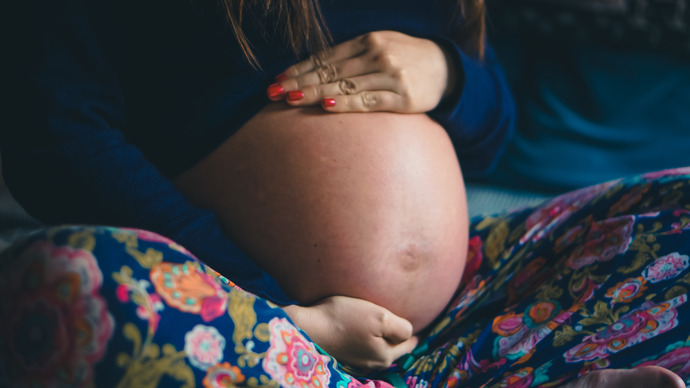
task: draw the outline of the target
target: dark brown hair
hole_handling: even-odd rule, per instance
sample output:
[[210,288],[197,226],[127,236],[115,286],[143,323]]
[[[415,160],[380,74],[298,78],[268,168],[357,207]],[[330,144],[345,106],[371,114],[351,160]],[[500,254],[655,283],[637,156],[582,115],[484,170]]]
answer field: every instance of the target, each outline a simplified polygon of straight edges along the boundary
[[469,54],[475,55],[482,59],[484,54],[486,19],[486,10],[484,0],[456,0],[455,11],[451,21],[451,25],[456,25],[457,18],[462,18],[462,21],[457,28],[453,28],[450,32],[451,36],[460,44],[461,48]]
[[[258,61],[242,28],[242,24],[245,18],[245,12],[248,7],[259,8],[260,5],[266,14],[270,12],[277,15],[278,25],[285,26],[284,34],[296,55],[300,55],[304,49],[312,53],[325,51],[329,46],[331,38],[321,13],[318,0],[220,0],[225,10],[226,16],[240,46],[248,61],[256,68],[260,68]],[[451,28],[450,34],[461,46],[466,52],[482,57],[484,49],[485,19],[485,11],[484,0],[455,0],[455,11],[449,26],[457,26],[456,19],[462,16],[462,21],[457,28]]]

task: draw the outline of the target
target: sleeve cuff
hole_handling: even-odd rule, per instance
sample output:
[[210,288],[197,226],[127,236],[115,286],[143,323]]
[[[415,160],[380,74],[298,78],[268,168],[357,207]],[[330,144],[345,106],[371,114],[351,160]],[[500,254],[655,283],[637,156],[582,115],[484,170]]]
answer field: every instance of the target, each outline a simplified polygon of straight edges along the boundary
[[444,36],[432,39],[443,49],[445,54],[450,56],[451,62],[455,68],[455,84],[453,92],[441,100],[439,104],[432,110],[428,114],[433,118],[434,116],[445,117],[450,117],[459,103],[463,94],[466,76],[465,73],[464,55],[458,45],[450,38]]
[[436,41],[446,48],[456,66],[456,87],[452,94],[443,99],[437,107],[427,114],[441,123],[452,121],[470,132],[466,134],[472,137],[472,129],[478,128],[482,123],[482,117],[476,113],[486,109],[486,107],[475,106],[479,104],[495,104],[497,103],[486,98],[486,88],[491,86],[492,80],[486,79],[488,75],[479,60],[466,55],[454,41],[446,37],[442,37]]
[[513,100],[500,66],[497,62],[493,50],[487,45],[485,55],[482,61],[464,53],[454,41],[447,37],[443,37],[435,41],[446,48],[447,52],[456,63],[456,70],[459,80],[455,90],[428,114],[445,128],[452,140],[462,166],[463,172],[466,176],[481,176],[494,168],[504,149],[513,131],[516,112]]

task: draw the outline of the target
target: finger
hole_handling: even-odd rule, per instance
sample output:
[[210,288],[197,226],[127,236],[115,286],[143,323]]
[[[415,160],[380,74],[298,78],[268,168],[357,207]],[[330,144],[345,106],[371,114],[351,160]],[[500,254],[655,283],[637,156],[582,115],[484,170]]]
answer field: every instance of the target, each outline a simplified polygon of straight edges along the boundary
[[287,90],[304,90],[306,87],[333,83],[341,79],[343,79],[375,73],[380,71],[378,63],[374,61],[368,56],[360,56],[335,62],[331,62],[313,70],[292,78],[287,79],[281,82],[282,86]]
[[267,97],[272,101],[278,101],[282,100],[285,96],[287,92],[287,91],[284,86],[283,87],[281,83],[276,83],[269,85],[266,91]]
[[380,336],[386,340],[389,344],[396,345],[404,342],[410,339],[413,334],[413,326],[409,321],[394,314],[392,312],[386,311],[386,313],[380,315],[381,334]]
[[415,349],[419,342],[419,338],[416,336],[412,336],[403,342],[397,344],[393,346],[393,350],[394,360],[406,354],[411,353]]
[[362,37],[358,37],[341,43],[334,46],[328,51],[312,55],[307,59],[289,67],[282,73],[278,77],[282,75],[288,78],[294,78],[320,67],[329,62],[335,62],[358,56],[366,50],[366,46],[363,42]]
[[322,107],[327,111],[336,113],[353,112],[391,111],[398,112],[405,112],[405,104],[401,95],[392,91],[380,90],[378,91],[365,91],[352,95],[347,95],[331,97],[327,97],[322,100]]
[[417,345],[419,340],[417,336],[413,336],[405,341],[394,345],[382,338],[377,339],[382,342],[377,344],[375,351],[371,353],[374,357],[365,361],[364,366],[370,369],[384,369],[390,367],[393,362],[406,354],[411,353]]
[[309,86],[302,89],[302,95],[300,99],[292,101],[288,99],[288,103],[296,106],[318,104],[325,98],[330,97],[346,95],[353,95],[370,90],[382,90],[395,91],[397,84],[392,78],[380,73],[374,73],[350,78],[346,78],[324,85]]

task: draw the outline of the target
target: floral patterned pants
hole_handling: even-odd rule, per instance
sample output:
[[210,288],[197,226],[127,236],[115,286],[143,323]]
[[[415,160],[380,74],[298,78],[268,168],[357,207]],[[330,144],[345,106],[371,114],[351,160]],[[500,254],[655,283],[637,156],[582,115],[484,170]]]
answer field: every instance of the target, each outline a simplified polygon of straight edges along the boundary
[[555,386],[597,369],[659,365],[672,370],[690,384],[690,168],[660,172],[607,183],[562,195],[540,206],[473,221],[464,287],[411,355],[406,355],[387,371],[368,375],[339,364],[310,341],[277,306],[243,291],[193,257],[186,249],[156,234],[132,229],[73,226],[48,228],[13,245],[0,257],[0,387],[172,387],[289,386],[308,387],[405,386],[416,387],[439,386],[496,387]]

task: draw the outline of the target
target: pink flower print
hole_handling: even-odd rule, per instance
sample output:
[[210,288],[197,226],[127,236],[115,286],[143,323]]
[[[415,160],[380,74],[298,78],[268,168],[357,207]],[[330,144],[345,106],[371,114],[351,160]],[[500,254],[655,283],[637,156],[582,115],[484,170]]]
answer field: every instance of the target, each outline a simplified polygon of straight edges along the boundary
[[520,241],[520,244],[524,244],[530,240],[535,242],[541,239],[549,232],[562,224],[572,214],[591,201],[600,194],[604,192],[619,182],[620,180],[603,183],[564,194],[553,199],[537,209],[533,214],[529,216],[525,223],[527,231]]
[[682,168],[668,169],[649,173],[642,175],[642,178],[647,179],[656,179],[669,176],[686,175],[690,174],[690,167],[684,167]]
[[[563,233],[556,241],[553,248],[555,253],[559,254],[568,247],[574,244],[583,236],[586,229],[582,222],[570,228]],[[592,218],[591,216],[586,219],[590,222]]]
[[642,199],[644,194],[648,191],[651,186],[649,183],[642,185],[635,185],[627,192],[614,204],[613,204],[609,210],[609,215],[621,214],[629,210]]
[[594,361],[589,361],[585,362],[583,366],[578,373],[578,378],[582,377],[588,374],[601,369],[607,369],[610,365],[610,361],[607,359],[598,359]]
[[160,318],[159,312],[163,310],[164,306],[159,295],[149,292],[148,289],[151,284],[146,280],[141,279],[139,280],[129,278],[119,280],[121,282],[116,289],[116,297],[122,303],[126,303],[133,301],[137,306],[135,311],[138,317],[143,320],[148,321],[148,329],[151,334],[156,332]]
[[516,363],[523,363],[529,360],[532,356],[538,343],[551,333],[554,329],[570,318],[573,312],[567,311],[561,311],[557,302],[537,302],[527,309],[527,317],[523,317],[525,324],[521,330],[510,336],[506,337],[499,337],[495,343],[494,356],[504,357],[511,360],[517,360]]
[[467,371],[462,370],[454,369],[444,386],[444,387],[449,388],[454,388],[459,386],[461,382],[465,381],[467,379],[468,375]]
[[687,301],[687,296],[683,294],[676,297],[669,301],[657,304],[648,301],[644,303],[637,309],[625,315],[611,325],[595,334],[584,337],[581,343],[567,351],[564,355],[567,362],[589,361],[600,358],[605,358],[620,351],[666,332],[676,327],[678,323],[677,318],[678,314],[676,308]]
[[448,316],[454,316],[453,320],[458,320],[468,307],[481,295],[482,295],[485,290],[486,284],[486,280],[478,277],[473,277],[469,283],[465,285],[460,294],[450,303],[451,309]]
[[533,372],[533,368],[529,367],[525,367],[513,373],[508,372],[504,376],[503,382],[498,386],[509,388],[526,388],[530,386],[534,378]]
[[510,336],[516,333],[522,329],[524,325],[523,322],[522,315],[518,315],[512,312],[511,312],[495,318],[493,323],[492,330],[499,335],[505,337]]
[[479,269],[481,265],[483,259],[482,248],[482,239],[478,236],[473,236],[469,241],[469,248],[464,271],[461,282],[461,284],[466,284],[469,280],[473,278]]
[[223,354],[226,342],[224,337],[218,331],[215,327],[205,326],[198,323],[193,329],[185,334],[185,345],[184,349],[191,364],[196,367],[204,371],[218,363],[223,359]]
[[331,359],[327,356],[322,355],[316,350],[314,345],[305,338],[287,319],[275,317],[269,322],[270,344],[262,365],[265,371],[282,386],[301,387],[328,387],[331,373],[326,364]]
[[457,364],[456,369],[460,374],[462,381],[465,381],[471,377],[474,373],[481,372],[488,372],[490,369],[499,368],[507,363],[506,358],[501,358],[494,362],[489,359],[484,359],[476,360],[471,348],[468,348],[466,353]]
[[151,269],[150,276],[151,281],[156,291],[168,305],[181,311],[199,314],[206,323],[223,315],[227,308],[228,294],[212,275],[206,274],[196,262],[189,261],[183,264],[164,262],[157,264]]
[[632,237],[634,221],[634,216],[624,216],[608,219],[592,224],[584,243],[583,247],[572,254],[568,261],[568,266],[574,269],[579,269],[597,262],[609,261],[618,254],[624,252],[632,241]]
[[647,288],[645,284],[646,282],[643,277],[637,277],[635,278],[629,278],[608,289],[605,296],[612,299],[610,305],[620,302],[627,303],[639,297],[644,295],[643,293]]
[[546,265],[546,259],[542,257],[538,257],[532,260],[526,265],[513,275],[506,286],[506,292],[508,296],[508,304],[512,304],[518,301],[523,296],[535,288],[541,286],[546,277],[548,277],[551,271],[550,266]]
[[683,347],[679,347],[670,351],[667,347],[667,353],[655,360],[643,362],[634,367],[638,367],[652,365],[656,365],[673,371],[680,376],[686,379],[690,376],[690,346]]
[[103,356],[114,329],[114,321],[100,292],[102,284],[102,274],[92,253],[86,250],[55,246],[50,242],[40,241],[30,245],[17,255],[13,264],[0,273],[0,295],[12,297],[0,302],[0,327],[8,341],[0,343],[0,357],[5,365],[18,372],[15,384],[19,386],[61,386],[86,387],[92,383],[93,367]]
[[164,309],[164,306],[159,295],[145,292],[139,294],[145,296],[145,303],[137,306],[136,311],[138,317],[143,320],[148,320],[150,329],[154,332],[157,330],[160,319],[160,315],[157,313]]
[[352,378],[346,388],[394,388],[393,386],[383,381],[379,380],[367,380],[363,383],[356,380],[356,379]]
[[518,315],[510,312],[494,319],[492,330],[499,335],[494,342],[494,350],[493,352],[495,357],[507,357],[511,359],[522,357],[525,353],[522,353],[520,343],[529,334],[529,330],[524,324],[522,314]]
[[690,264],[690,258],[686,255],[682,255],[677,252],[675,252],[659,258],[649,265],[643,270],[642,275],[649,282],[654,283],[673,278],[681,274]]
[[237,386],[245,381],[245,377],[239,367],[231,365],[227,362],[225,362],[209,368],[202,382],[205,388],[229,388]]
[[126,303],[129,302],[130,297],[129,296],[129,288],[127,284],[119,284],[116,289],[116,296],[118,300],[122,303]]
[[680,222],[675,222],[671,224],[671,229],[663,234],[680,234],[687,230],[690,230],[690,224],[688,221],[688,215],[690,215],[690,210],[682,209],[675,209],[673,212],[673,216],[681,219]]
[[140,229],[125,229],[133,232],[137,235],[139,239],[146,241],[153,242],[158,242],[166,244],[173,244],[174,241],[168,238],[156,233]]
[[690,210],[682,209],[675,209],[673,212],[673,216],[675,217],[679,217],[683,215],[690,215]]
[[425,380],[420,377],[416,376],[410,376],[406,379],[405,383],[408,388],[428,388],[428,381]]

